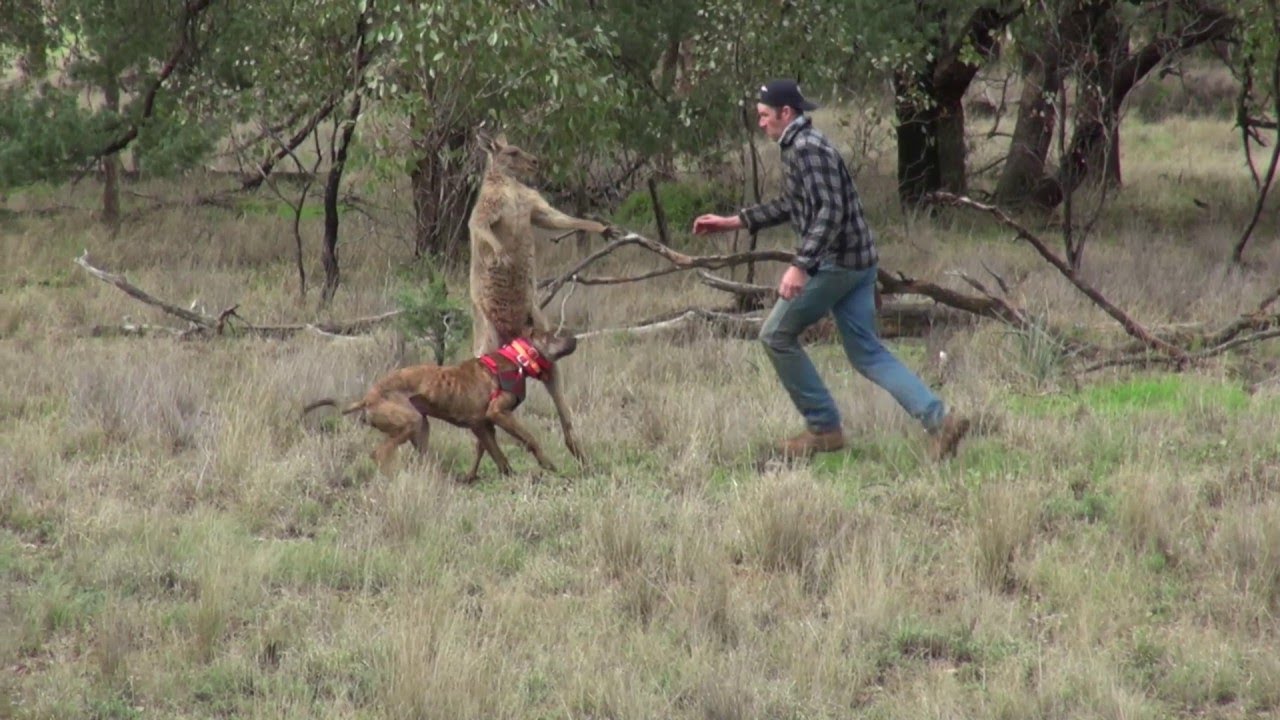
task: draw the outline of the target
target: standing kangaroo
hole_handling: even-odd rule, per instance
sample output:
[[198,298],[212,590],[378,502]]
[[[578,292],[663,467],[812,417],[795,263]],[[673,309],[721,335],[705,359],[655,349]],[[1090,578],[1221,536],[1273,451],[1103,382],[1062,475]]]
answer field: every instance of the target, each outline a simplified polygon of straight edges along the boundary
[[[476,203],[469,219],[470,245],[470,293],[473,309],[473,354],[480,356],[532,331],[549,332],[551,327],[537,304],[534,228],[587,231],[605,235],[609,229],[600,222],[569,216],[552,207],[540,193],[524,184],[522,179],[534,177],[539,163],[533,155],[507,142],[504,135],[479,138],[488,158]],[[568,450],[581,462],[585,456],[573,435],[570,414],[562,393],[561,372],[544,383],[556,408]]]

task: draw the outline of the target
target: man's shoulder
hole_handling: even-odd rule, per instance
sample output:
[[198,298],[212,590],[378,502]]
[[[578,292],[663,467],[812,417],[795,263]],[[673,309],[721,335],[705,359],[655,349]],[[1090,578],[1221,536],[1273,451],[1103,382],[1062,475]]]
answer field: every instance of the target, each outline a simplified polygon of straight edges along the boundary
[[825,134],[811,123],[797,131],[792,141],[792,146],[797,149],[834,149],[834,145]]

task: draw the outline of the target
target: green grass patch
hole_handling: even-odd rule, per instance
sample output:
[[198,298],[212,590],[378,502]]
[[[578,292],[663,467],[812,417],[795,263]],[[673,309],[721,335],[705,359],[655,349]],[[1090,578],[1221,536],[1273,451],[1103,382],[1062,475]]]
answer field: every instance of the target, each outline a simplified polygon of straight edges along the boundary
[[1250,398],[1239,385],[1183,375],[1155,375],[1090,386],[1079,391],[1040,395],[1014,395],[1009,398],[1009,404],[1016,413],[1042,417],[1061,417],[1084,411],[1109,418],[1114,418],[1146,412],[1182,413],[1204,406],[1214,406],[1233,413],[1242,410],[1250,403]]
[[313,540],[286,542],[279,548],[269,576],[273,584],[303,589],[317,586],[346,591],[377,592],[389,586],[394,579],[400,564],[389,548],[357,548],[340,544],[341,538],[330,532]]

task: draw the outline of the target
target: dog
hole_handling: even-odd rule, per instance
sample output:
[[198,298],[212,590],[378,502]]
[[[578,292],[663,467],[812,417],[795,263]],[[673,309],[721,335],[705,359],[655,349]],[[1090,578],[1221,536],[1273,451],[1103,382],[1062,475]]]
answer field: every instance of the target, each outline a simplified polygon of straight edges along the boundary
[[[342,415],[362,412],[365,422],[388,436],[370,454],[384,475],[390,475],[390,462],[399,446],[410,441],[420,454],[425,452],[430,432],[428,418],[435,418],[472,431],[477,441],[473,465],[461,482],[474,483],[484,452],[490,454],[502,475],[511,473],[511,466],[496,440],[495,427],[503,429],[525,446],[545,471],[558,472],[555,466],[544,454],[535,439],[514,417],[513,412],[524,400],[527,377],[546,383],[555,378],[555,362],[575,352],[577,344],[575,336],[534,330],[525,337],[518,338],[489,353],[449,366],[422,364],[394,370],[376,381],[363,398],[341,408]],[[339,407],[338,400],[327,398],[305,405],[303,415],[323,406]]]

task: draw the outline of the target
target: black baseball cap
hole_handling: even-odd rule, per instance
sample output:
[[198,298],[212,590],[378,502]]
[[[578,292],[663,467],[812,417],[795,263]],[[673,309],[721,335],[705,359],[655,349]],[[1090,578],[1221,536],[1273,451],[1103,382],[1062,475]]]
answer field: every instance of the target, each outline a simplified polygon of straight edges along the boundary
[[817,104],[805,99],[802,94],[799,85],[793,79],[775,79],[761,86],[759,92],[758,101],[773,108],[792,107],[802,111],[810,111],[819,108]]

